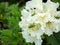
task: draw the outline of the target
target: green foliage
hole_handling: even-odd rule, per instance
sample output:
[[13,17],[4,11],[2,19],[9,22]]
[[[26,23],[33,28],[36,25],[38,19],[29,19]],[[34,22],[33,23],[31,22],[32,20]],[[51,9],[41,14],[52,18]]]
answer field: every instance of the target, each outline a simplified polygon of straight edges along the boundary
[[[58,36],[59,36],[58,32],[57,34],[54,34],[48,37],[49,36],[46,36],[47,42],[48,45],[60,45],[60,37],[56,37],[54,36],[57,36],[58,33]],[[59,40],[57,39],[59,38]],[[60,33],[60,32],[59,31],[59,33]]]
[[[21,20],[20,17],[21,17],[20,10],[25,6],[19,7],[18,8],[18,3],[16,4],[9,5],[8,2],[1,2],[0,5],[0,38],[1,42],[0,43],[3,45],[33,45],[29,43],[26,43],[22,36],[20,32],[21,32],[21,28],[19,28],[19,21]],[[7,26],[7,27],[6,28],[6,26]]]
[[53,0],[51,1],[58,2],[60,3],[60,0]]
[[[19,21],[20,21],[21,14],[20,14],[19,7],[18,7],[18,4],[12,4],[12,5],[9,5],[7,2],[2,2],[0,3],[0,39],[2,41],[1,43],[2,43],[2,45],[18,45],[18,44],[23,44],[23,41],[24,39],[22,38],[22,36],[20,32],[22,30],[19,28]],[[6,26],[8,26],[6,27]],[[20,43],[20,42],[22,42]],[[6,27],[6,28],[5,27]],[[8,28],[7,28],[8,27]]]
[[[19,4],[18,3],[9,5],[9,3],[7,2],[1,2],[0,5],[0,45],[33,45],[35,44],[27,43],[25,42],[24,38],[23,38],[21,33],[19,32],[21,32],[21,28],[19,28],[19,22],[21,19],[20,20],[21,15],[20,11],[24,8],[24,5],[20,7],[18,7]],[[50,37],[46,36],[45,37],[43,40],[44,40],[42,45],[60,45],[60,32],[56,34],[55,33],[51,36]],[[60,0],[52,0],[55,2],[59,2],[60,4]],[[60,10],[60,7],[59,8]]]

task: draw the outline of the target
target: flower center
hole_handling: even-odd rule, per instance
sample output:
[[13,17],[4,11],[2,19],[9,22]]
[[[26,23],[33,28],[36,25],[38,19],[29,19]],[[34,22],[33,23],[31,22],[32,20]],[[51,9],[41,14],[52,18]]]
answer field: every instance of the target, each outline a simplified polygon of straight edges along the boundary
[[46,15],[44,16],[40,17],[42,16],[38,17],[38,19],[39,21],[44,23],[46,20],[47,16]]

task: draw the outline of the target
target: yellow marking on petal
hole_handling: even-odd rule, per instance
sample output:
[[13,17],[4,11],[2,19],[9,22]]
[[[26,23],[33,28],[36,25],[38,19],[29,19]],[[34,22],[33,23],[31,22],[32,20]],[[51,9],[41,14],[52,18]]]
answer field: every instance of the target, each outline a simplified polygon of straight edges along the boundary
[[32,32],[39,29],[41,26],[40,24],[35,24],[35,26],[31,28],[30,28],[29,32]]
[[53,29],[53,23],[49,22],[45,25],[51,29]]
[[45,22],[45,19],[48,17],[46,15],[42,17],[38,17],[38,20],[42,22]]

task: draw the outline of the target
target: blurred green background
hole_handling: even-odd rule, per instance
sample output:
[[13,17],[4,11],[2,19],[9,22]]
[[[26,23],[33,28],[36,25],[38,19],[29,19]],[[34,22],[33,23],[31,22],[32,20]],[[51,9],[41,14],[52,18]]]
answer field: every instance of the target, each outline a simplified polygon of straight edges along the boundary
[[[20,16],[21,18],[21,12],[20,11],[24,8],[25,4],[28,0],[0,0],[0,45],[36,45],[33,43],[34,44],[28,43],[26,43],[24,38],[23,38],[21,33],[19,32],[21,32],[21,28],[19,26],[19,22],[21,21]],[[60,45],[60,31],[59,33],[55,33],[49,37],[47,36],[45,36],[45,39],[44,37],[42,45]],[[53,0],[51,1],[58,2],[60,3],[60,0]],[[60,10],[60,6],[59,8],[56,10]],[[47,0],[43,0],[45,1]]]

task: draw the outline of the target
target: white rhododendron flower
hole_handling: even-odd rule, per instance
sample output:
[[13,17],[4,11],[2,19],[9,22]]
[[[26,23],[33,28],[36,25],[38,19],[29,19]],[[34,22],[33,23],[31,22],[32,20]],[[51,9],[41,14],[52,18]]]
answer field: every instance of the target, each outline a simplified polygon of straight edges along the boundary
[[57,11],[58,6],[59,8],[59,3],[55,3],[49,0],[46,1],[48,2],[45,3],[41,0],[32,0],[27,2],[25,7],[21,12],[22,15],[21,20],[19,24],[19,25],[22,29],[22,34],[23,36],[26,40],[26,42],[30,42],[33,43],[34,41],[35,45],[41,45],[43,41],[42,38],[43,34],[45,34],[49,36],[54,33],[52,32],[55,32],[56,33],[60,31],[60,18],[59,20],[60,15],[60,11]]

